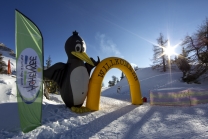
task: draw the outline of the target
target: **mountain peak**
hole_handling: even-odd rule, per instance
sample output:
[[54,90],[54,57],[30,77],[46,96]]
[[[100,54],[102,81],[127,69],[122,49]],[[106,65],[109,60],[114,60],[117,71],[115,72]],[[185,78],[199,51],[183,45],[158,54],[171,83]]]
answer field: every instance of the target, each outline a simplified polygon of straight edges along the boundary
[[14,57],[16,57],[16,55],[12,49],[8,48],[5,44],[1,43],[0,44],[0,50],[9,52],[9,56],[10,55]]

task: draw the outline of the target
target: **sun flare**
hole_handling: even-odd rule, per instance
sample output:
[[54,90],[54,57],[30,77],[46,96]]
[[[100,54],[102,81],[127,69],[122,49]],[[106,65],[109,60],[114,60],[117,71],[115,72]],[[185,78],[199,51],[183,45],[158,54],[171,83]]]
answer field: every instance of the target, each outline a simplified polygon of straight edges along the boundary
[[174,46],[170,46],[169,40],[168,42],[168,46],[167,47],[159,46],[163,48],[163,54],[160,56],[167,55],[170,61],[170,57],[174,55],[178,55],[175,51],[176,47],[180,44],[178,44]]
[[167,46],[167,47],[162,49],[164,49],[164,55],[167,55],[169,57],[173,55],[177,55],[177,53],[175,51],[175,47]]

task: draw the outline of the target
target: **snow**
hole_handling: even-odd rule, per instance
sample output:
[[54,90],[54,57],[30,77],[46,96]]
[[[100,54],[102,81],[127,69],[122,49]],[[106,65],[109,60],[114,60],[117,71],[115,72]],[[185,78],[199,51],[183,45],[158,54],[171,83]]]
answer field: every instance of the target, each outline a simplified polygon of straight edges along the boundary
[[[132,105],[131,100],[128,83],[126,77],[113,87],[109,88],[102,88],[102,91],[100,101],[100,110],[98,111],[79,114],[73,112],[65,106],[61,99],[60,95],[50,94],[50,101],[43,97],[42,110],[42,125],[29,133],[23,133],[20,128],[16,94],[16,78],[9,75],[0,74],[0,139],[9,138],[17,139],[26,138],[32,139],[37,138],[44,138],[64,139],[68,138],[81,139],[89,138],[93,139],[102,138],[121,138],[125,139],[129,138],[134,139],[142,139],[140,138],[149,139],[195,139],[197,138],[202,139],[208,139],[208,104],[201,104],[194,106],[187,106],[183,107],[175,106],[151,106],[149,103],[149,91],[160,89],[167,92],[173,89],[179,89],[195,88],[208,89],[208,81],[204,81],[199,84],[189,84],[179,81],[182,74],[179,70],[174,70],[165,73],[154,70],[150,68],[143,68],[136,71],[138,76],[141,88],[142,96],[147,98],[148,102],[141,105]],[[15,70],[15,59],[7,55],[6,54],[5,59],[6,60],[10,59],[14,65],[13,70]],[[121,91],[117,94],[117,87],[121,85]]]
[[135,65],[137,64],[132,63],[130,63],[133,68],[133,69],[139,66]]

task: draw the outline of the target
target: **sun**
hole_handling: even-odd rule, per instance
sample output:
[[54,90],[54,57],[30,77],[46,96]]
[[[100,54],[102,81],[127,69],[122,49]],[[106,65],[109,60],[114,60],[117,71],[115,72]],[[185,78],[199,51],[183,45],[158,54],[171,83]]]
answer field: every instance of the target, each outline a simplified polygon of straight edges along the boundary
[[165,48],[166,47],[163,48],[164,52],[163,54],[168,56],[169,57],[173,55],[177,55],[177,53],[175,51],[175,47],[168,46]]
[[162,47],[163,49],[163,54],[161,55],[167,55],[170,61],[170,57],[173,55],[178,55],[175,51],[175,50],[178,45],[178,44],[174,46],[170,46],[169,40],[168,42],[168,46],[166,47]]

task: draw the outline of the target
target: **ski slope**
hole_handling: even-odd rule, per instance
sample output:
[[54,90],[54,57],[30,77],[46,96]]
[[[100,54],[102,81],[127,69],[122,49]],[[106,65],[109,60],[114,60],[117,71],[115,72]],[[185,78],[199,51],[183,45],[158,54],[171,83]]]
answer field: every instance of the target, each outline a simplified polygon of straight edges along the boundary
[[[81,114],[74,113],[70,109],[66,108],[60,96],[61,95],[50,94],[51,101],[43,97],[42,112],[42,125],[29,133],[23,133],[20,128],[16,95],[16,78],[9,75],[4,75],[0,74],[0,129],[0,139],[8,138],[17,139],[23,138],[32,139],[37,138],[64,139],[68,138],[73,139],[89,139],[87,138],[95,139],[100,138],[121,139],[125,139],[129,138],[134,139],[142,139],[140,138],[149,139],[195,139],[197,138],[202,139],[208,139],[208,104],[202,104],[194,106],[186,107],[160,106],[151,106],[149,103],[149,91],[155,89],[170,88],[208,88],[208,81],[204,81],[200,84],[187,84],[180,81],[182,73],[177,70],[173,70],[165,73],[153,70],[150,68],[145,68],[136,71],[140,84],[142,96],[148,97],[148,102],[141,105],[132,105],[127,78],[125,78],[111,88],[102,88],[100,103],[100,110]],[[117,94],[117,87],[121,85],[121,91]]]

